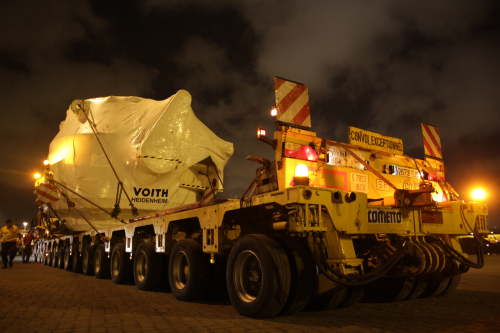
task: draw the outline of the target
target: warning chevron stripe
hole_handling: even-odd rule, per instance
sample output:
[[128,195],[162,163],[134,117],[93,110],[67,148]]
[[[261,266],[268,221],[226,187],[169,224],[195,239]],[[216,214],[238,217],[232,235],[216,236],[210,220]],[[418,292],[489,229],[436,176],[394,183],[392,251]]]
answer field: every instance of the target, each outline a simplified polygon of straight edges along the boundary
[[204,192],[202,201],[207,203],[212,200],[216,199],[216,192],[215,188],[212,192],[212,190],[210,187],[206,187]]
[[46,183],[48,184],[42,184],[36,187],[36,191],[35,192],[39,201],[43,203],[50,203],[48,202],[59,200],[58,193],[57,195],[57,190],[53,185]]
[[197,189],[201,189],[205,190],[207,188],[204,186],[196,185],[181,183],[180,186],[184,187]]
[[308,92],[308,88],[301,84],[279,78],[275,78],[275,95],[277,114],[276,119],[281,122],[290,123],[306,127],[311,127],[310,113]]
[[443,158],[441,145],[440,138],[439,129],[431,125],[426,124],[422,123],[422,130],[424,146],[425,155],[436,158],[441,159]]
[[182,162],[178,160],[180,159],[170,159],[158,157],[152,156],[141,156],[141,158],[149,158],[161,160],[170,161],[181,163]]

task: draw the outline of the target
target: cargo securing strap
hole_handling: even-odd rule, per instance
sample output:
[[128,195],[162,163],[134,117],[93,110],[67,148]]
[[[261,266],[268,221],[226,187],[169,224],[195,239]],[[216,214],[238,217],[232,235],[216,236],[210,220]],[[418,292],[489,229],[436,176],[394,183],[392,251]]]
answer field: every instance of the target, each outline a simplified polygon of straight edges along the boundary
[[74,191],[73,191],[64,185],[52,179],[51,178],[50,182],[52,182],[59,192],[65,198],[68,203],[68,207],[70,208],[74,208],[76,209],[74,202],[70,200],[68,196],[64,193],[57,187],[58,185],[64,188],[92,205],[101,210],[112,217],[120,221],[121,223],[125,224],[127,223],[123,220],[118,218],[112,215],[112,213],[107,211],[101,207]]
[[111,214],[112,217],[117,217],[121,210],[119,206],[122,190],[127,198],[131,207],[132,213],[135,216],[139,215],[137,208],[133,204],[127,192],[123,186],[123,182],[120,179],[115,169],[112,164],[110,159],[101,142],[99,138],[95,123],[91,120],[85,109],[85,99],[82,104],[81,110],[85,115],[92,130],[106,158],[115,176],[118,181],[117,190],[117,196],[115,204],[115,208]]
[[167,161],[173,162],[177,162],[178,164],[183,163],[178,159],[164,158],[160,157],[150,156],[139,156],[142,158],[148,158]]

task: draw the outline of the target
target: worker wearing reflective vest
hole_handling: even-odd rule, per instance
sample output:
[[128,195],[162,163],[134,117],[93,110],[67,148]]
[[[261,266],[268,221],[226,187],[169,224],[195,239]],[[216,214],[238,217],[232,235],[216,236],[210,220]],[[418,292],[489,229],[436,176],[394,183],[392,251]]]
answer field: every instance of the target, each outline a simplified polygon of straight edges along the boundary
[[7,218],[6,222],[6,226],[0,229],[0,235],[2,238],[2,246],[1,253],[3,265],[2,269],[7,268],[7,264],[9,264],[9,267],[12,267],[12,261],[16,255],[17,247],[20,241],[22,236],[17,226],[13,225],[11,220]]

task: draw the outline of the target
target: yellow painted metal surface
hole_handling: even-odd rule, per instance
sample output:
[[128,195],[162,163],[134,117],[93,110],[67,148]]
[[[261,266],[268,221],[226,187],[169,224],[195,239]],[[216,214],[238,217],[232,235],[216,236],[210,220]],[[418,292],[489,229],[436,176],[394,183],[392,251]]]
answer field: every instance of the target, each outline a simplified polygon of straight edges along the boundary
[[376,133],[357,128],[350,126],[349,129],[349,139],[351,145],[355,145],[369,149],[374,150],[384,151],[389,153],[403,155],[403,141],[400,139],[386,136]]

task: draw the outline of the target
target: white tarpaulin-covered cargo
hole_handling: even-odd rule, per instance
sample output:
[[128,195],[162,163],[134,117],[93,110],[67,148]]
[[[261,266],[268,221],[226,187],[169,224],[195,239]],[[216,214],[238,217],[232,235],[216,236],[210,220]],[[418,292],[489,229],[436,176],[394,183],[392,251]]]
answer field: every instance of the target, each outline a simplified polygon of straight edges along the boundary
[[[187,91],[181,90],[163,102],[135,97],[105,97],[73,102],[67,113],[66,120],[60,124],[60,131],[51,143],[48,158],[54,180],[108,211],[112,211],[116,203],[118,181],[89,123],[89,119],[96,127],[100,141],[125,189],[140,215],[200,201],[204,190],[212,183],[218,190],[222,189],[217,172],[222,180],[222,171],[233,152],[233,145],[219,138],[195,116],[191,107],[191,96]],[[98,228],[121,224],[117,220],[78,196],[58,186],[59,190],[67,194],[81,212]],[[66,225],[75,231],[90,230],[90,226],[75,209],[68,209],[68,202],[62,197],[51,204],[61,219],[66,220]],[[121,213],[118,217],[126,221],[133,217],[127,198],[122,194],[120,202]]]

